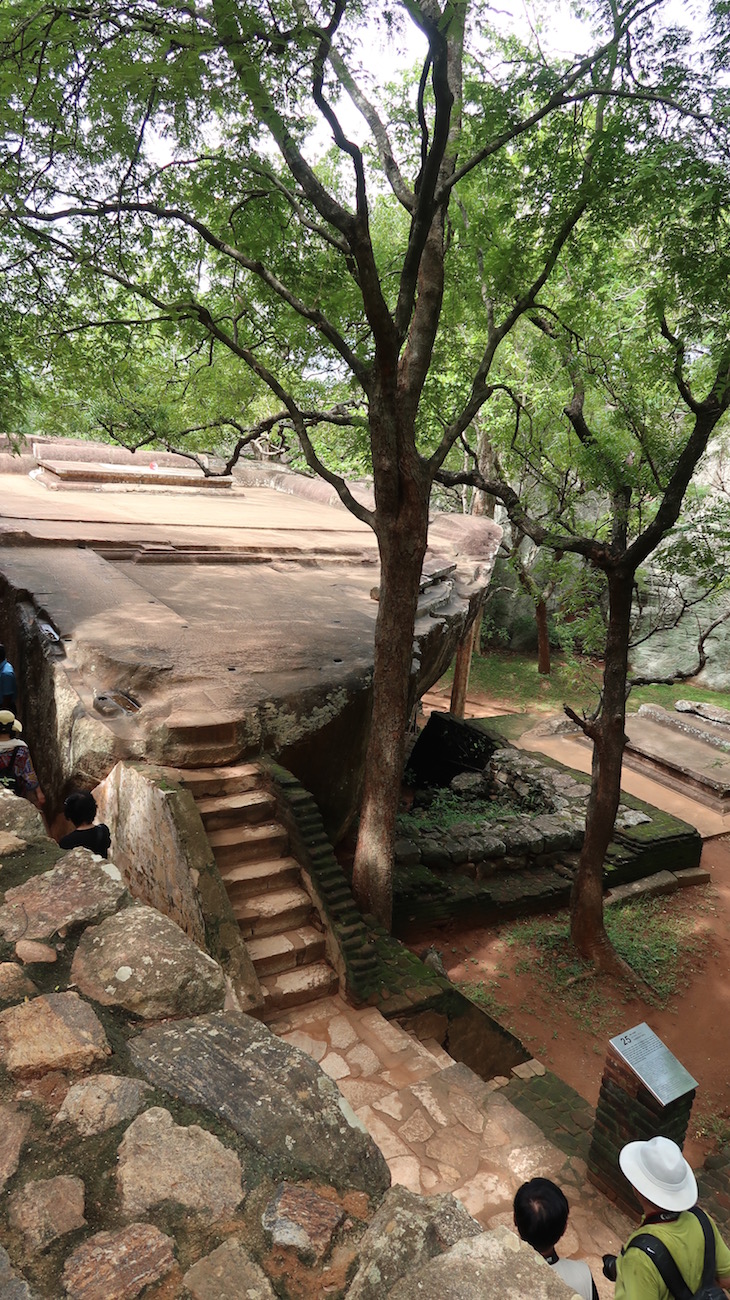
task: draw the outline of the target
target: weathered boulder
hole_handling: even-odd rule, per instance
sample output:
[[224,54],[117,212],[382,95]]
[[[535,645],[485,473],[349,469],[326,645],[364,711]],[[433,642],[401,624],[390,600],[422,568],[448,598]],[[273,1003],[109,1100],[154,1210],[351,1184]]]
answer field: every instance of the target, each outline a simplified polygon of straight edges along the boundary
[[63,1272],[64,1287],[69,1300],[133,1300],[151,1284],[166,1276],[174,1265],[174,1241],[151,1224],[135,1223],[120,1230],[100,1232],[83,1243],[66,1261]]
[[108,1074],[98,1074],[81,1081],[70,1088],[54,1120],[54,1124],[67,1122],[75,1126],[80,1135],[85,1137],[104,1132],[124,1120],[133,1118],[139,1110],[149,1086],[139,1079]]
[[98,863],[88,849],[76,848],[68,853],[51,871],[32,877],[24,884],[6,891],[4,904],[0,909],[0,931],[8,941],[22,940],[44,940],[77,924],[98,920],[114,912],[126,891],[119,872],[112,863]]
[[305,1053],[275,1037],[263,1024],[232,1010],[146,1029],[129,1043],[133,1065],[154,1085],[191,1103],[200,1104],[226,1119],[268,1162],[275,1177],[304,1176],[343,1188],[355,1188],[376,1196],[389,1186],[390,1176],[384,1157],[340,1094],[336,1086]]
[[43,1251],[59,1237],[85,1226],[84,1207],[84,1183],[79,1177],[60,1176],[49,1179],[41,1179],[28,1183],[11,1197],[9,1216],[11,1226],[23,1233],[29,1246],[36,1251]]
[[165,1201],[170,1201],[205,1216],[209,1220],[215,1220],[236,1208],[242,1199],[241,1164],[236,1154],[222,1144],[218,1138],[197,1125],[186,1127],[176,1125],[167,1109],[156,1107],[143,1112],[128,1128],[118,1150],[117,1180],[124,1214],[133,1217],[144,1215]]
[[484,1230],[452,1195],[423,1198],[400,1186],[394,1186],[387,1193],[371,1222],[361,1242],[359,1268],[348,1291],[348,1300],[382,1300],[400,1279],[463,1239],[480,1235]]
[[568,1300],[574,1293],[539,1255],[506,1228],[502,1227],[456,1243],[451,1249],[410,1272],[389,1289],[380,1291],[381,1300],[432,1300],[503,1300],[507,1297],[528,1297],[532,1300]]
[[30,1002],[9,1008],[0,1013],[0,1064],[11,1074],[19,1077],[44,1073],[55,1069],[82,1070],[105,1058],[111,1051],[102,1026],[92,1008],[74,992],[62,992],[39,997]]
[[173,921],[149,907],[136,905],[86,930],[77,948],[72,967],[72,978],[82,993],[104,1005],[119,1006],[145,1019],[156,1019],[161,1017],[198,1015],[222,1007],[225,995],[225,983],[222,970],[214,960],[198,948]]

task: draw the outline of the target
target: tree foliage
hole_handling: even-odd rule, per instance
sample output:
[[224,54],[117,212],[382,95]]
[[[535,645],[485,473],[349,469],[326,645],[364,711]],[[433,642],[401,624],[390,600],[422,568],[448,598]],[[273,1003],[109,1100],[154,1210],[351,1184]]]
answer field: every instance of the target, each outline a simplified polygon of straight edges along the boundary
[[[409,697],[412,637],[432,484],[448,455],[487,404],[512,403],[516,385],[495,372],[505,346],[523,321],[535,330],[552,277],[561,270],[561,295],[571,298],[567,253],[578,246],[582,267],[593,265],[596,294],[611,297],[606,252],[651,196],[683,187],[687,205],[711,184],[725,140],[722,95],[712,68],[690,60],[686,34],[665,24],[660,0],[601,0],[582,6],[596,37],[590,54],[548,59],[539,43],[493,27],[491,6],[466,1],[282,0],[79,0],[72,7],[44,0],[6,0],[0,12],[4,196],[0,232],[7,286],[23,281],[23,298],[35,321],[66,328],[69,304],[84,304],[84,322],[124,338],[137,331],[249,371],[239,398],[295,431],[307,463],[377,535],[381,561],[380,599],[375,638],[374,703],[355,871],[357,895],[385,921],[389,920],[392,840]],[[585,412],[568,356],[577,337],[548,314],[544,364],[564,374],[577,467],[596,492],[622,496],[620,432],[598,410]],[[353,499],[318,425],[332,428],[332,416],[357,432],[366,419],[376,505],[372,512]],[[688,302],[662,272],[656,297],[667,324],[663,348],[683,376],[684,334],[709,323],[711,294]],[[390,80],[371,55],[380,41],[403,42],[408,31],[418,40],[419,56],[409,76]],[[656,255],[681,270],[680,223],[653,234]],[[608,520],[585,545],[608,547]],[[591,416],[589,438],[577,431],[583,414]],[[639,470],[649,482],[652,467],[644,456]]]

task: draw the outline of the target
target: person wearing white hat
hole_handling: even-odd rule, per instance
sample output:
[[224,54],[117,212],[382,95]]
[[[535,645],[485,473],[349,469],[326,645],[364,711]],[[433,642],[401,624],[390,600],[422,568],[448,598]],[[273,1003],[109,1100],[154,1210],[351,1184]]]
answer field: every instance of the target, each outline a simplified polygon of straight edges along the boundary
[[[632,1186],[642,1209],[641,1228],[629,1238],[615,1262],[616,1272],[615,1300],[671,1300],[674,1293],[662,1274],[675,1265],[688,1292],[691,1297],[707,1281],[724,1289],[730,1288],[730,1254],[713,1221],[696,1206],[698,1191],[695,1176],[677,1144],[662,1135],[646,1141],[635,1141],[624,1146],[619,1155],[620,1168]],[[707,1254],[710,1262],[715,1254],[711,1280],[706,1277],[705,1260]],[[610,1277],[610,1264],[604,1269]],[[604,1263],[614,1257],[604,1257]]]
[[0,783],[9,783],[15,793],[27,799],[40,809],[45,803],[45,798],[34,769],[27,744],[21,739],[22,727],[11,710],[0,709]]

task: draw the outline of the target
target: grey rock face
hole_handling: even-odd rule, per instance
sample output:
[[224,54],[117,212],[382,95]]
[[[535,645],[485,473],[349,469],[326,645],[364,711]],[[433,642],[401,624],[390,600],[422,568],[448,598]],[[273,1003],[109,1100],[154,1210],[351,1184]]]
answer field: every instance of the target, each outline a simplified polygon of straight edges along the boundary
[[338,1188],[355,1188],[375,1195],[389,1187],[390,1175],[385,1159],[332,1082],[308,1055],[276,1038],[265,1026],[239,1012],[224,1012],[147,1029],[129,1044],[133,1065],[154,1085],[194,1104],[200,1104],[226,1119],[273,1167],[274,1176],[302,1175],[329,1181]]
[[142,1216],[161,1203],[170,1201],[214,1220],[235,1209],[242,1199],[241,1166],[238,1157],[212,1134],[197,1125],[186,1127],[176,1125],[167,1109],[156,1107],[146,1111],[129,1126],[119,1147],[117,1177],[124,1214],[133,1217]]
[[126,891],[119,872],[111,863],[99,864],[87,849],[78,848],[71,851],[50,871],[32,878],[22,885],[7,891],[4,904],[0,909],[0,931],[8,941],[46,939],[75,924],[97,920],[114,912]]
[[463,1238],[477,1237],[483,1230],[454,1197],[447,1195],[428,1198],[420,1197],[401,1186],[394,1186],[388,1192],[361,1241],[359,1268],[348,1291],[348,1300],[383,1300],[400,1279],[421,1267],[434,1257],[441,1254]]
[[380,1291],[380,1300],[442,1300],[503,1300],[508,1297],[528,1297],[532,1300],[569,1300],[573,1292],[532,1248],[522,1243],[516,1235],[504,1227],[459,1242],[443,1254],[408,1273],[390,1289]]
[[225,994],[224,975],[218,964],[194,944],[173,921],[149,907],[139,906],[124,911],[85,931],[74,956],[72,978],[83,994],[105,1005],[119,1006],[145,1019],[202,1014],[222,1006]]

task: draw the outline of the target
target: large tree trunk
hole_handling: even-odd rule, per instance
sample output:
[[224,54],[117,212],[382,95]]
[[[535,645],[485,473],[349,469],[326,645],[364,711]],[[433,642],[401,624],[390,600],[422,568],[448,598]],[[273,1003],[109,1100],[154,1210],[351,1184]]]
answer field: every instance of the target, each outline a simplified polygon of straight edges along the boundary
[[425,475],[412,472],[402,476],[396,517],[390,519],[384,506],[379,511],[377,532],[381,564],[378,613],[375,628],[373,704],[358,836],[353,871],[353,892],[362,911],[371,913],[390,931],[392,916],[392,885],[395,821],[399,805],[406,731],[411,708],[410,689],[414,628],[423,560],[427,542],[428,512],[428,486]]
[[538,645],[538,674],[543,675],[550,675],[551,667],[551,661],[547,609],[547,605],[544,599],[540,596],[537,601],[535,607]]
[[479,611],[458,645],[455,658],[454,678],[452,688],[450,703],[450,711],[453,716],[462,719],[465,715],[465,708],[468,689],[470,670],[474,646],[478,630],[481,624],[482,608],[480,603]]
[[607,849],[612,837],[619,802],[623,751],[625,744],[625,716],[628,652],[633,583],[633,569],[620,568],[608,570],[609,616],[606,642],[602,705],[599,718],[586,729],[594,742],[591,791],[587,808],[585,837],[571,899],[571,936],[580,954],[593,962],[598,969],[625,974],[627,969],[615,953],[606,934],[603,919],[603,868]]

